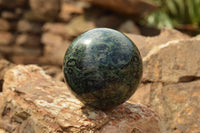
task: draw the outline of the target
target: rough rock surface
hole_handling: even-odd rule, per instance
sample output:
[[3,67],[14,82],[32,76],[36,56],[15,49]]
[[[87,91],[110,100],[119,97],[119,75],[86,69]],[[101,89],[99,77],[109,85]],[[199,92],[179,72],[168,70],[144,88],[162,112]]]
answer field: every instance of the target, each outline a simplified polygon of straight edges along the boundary
[[[5,73],[8,69],[12,68],[15,65],[4,59],[0,59],[0,88],[1,88],[2,84],[1,84],[1,80],[3,80],[3,78]],[[0,89],[1,90],[1,89]],[[1,92],[1,91],[0,91]]]
[[3,92],[3,108],[1,108],[0,112],[2,112],[0,122],[1,128],[5,129],[8,132],[28,132],[37,133],[44,132],[42,133],[57,132],[92,132],[111,133],[109,132],[118,133],[130,133],[134,132],[143,133],[158,133],[162,132],[163,128],[159,118],[157,114],[145,106],[140,104],[135,104],[125,103],[117,107],[113,110],[103,112],[99,110],[95,110],[85,106],[72,95],[64,83],[57,81],[52,80],[42,69],[36,66],[32,65],[27,66],[19,65],[7,71],[4,77]]
[[159,36],[153,37],[145,37],[137,35],[131,35],[127,34],[139,48],[143,57],[144,70],[143,77],[143,81],[150,82],[157,82],[172,83],[188,81],[195,79],[196,77],[200,77],[200,60],[199,56],[200,50],[199,46],[200,42],[200,38],[196,37],[195,38],[191,38],[177,31],[173,30],[170,30],[164,29]]
[[192,80],[197,77],[200,77],[200,37],[199,39],[195,39],[181,40],[170,41],[164,44],[159,46],[158,48],[154,49],[144,58],[143,57],[144,65],[144,76],[145,80],[152,81],[161,81],[166,83],[171,82],[176,82],[180,81],[181,82],[188,81]]
[[143,58],[153,49],[157,48],[157,47],[170,41],[177,40],[187,39],[190,38],[189,36],[180,32],[176,30],[168,29],[162,29],[160,34],[157,36],[150,37],[146,37],[141,35],[127,34],[126,35],[136,44],[140,51],[142,56],[143,56]]
[[64,75],[61,68],[63,67],[52,66],[50,65],[45,65],[43,67],[42,65],[42,69],[45,71],[46,74],[51,76],[54,80],[63,81],[64,81]]
[[200,118],[200,114],[198,110],[200,109],[200,102],[199,104],[200,96],[199,98],[200,90],[200,80],[196,80],[198,81],[180,83],[164,85],[162,82],[157,82],[149,84],[143,85],[143,87],[138,89],[138,93],[137,91],[134,96],[130,99],[130,101],[135,102],[139,102],[149,106],[152,109],[158,112],[165,122],[166,128],[169,132],[175,132],[173,133],[180,132],[189,133],[193,131],[197,131],[195,133],[199,131],[200,131],[200,125],[199,127],[200,122],[198,121]]
[[[146,53],[143,56],[144,71],[142,84],[130,100],[132,102],[139,102],[146,105],[152,109],[158,112],[163,119],[166,126],[167,131],[171,133],[189,133],[193,132],[195,133],[200,132],[200,121],[199,123],[200,115],[199,111],[200,107],[199,101],[200,97],[200,60],[200,38],[199,36],[192,38],[176,33],[165,37],[168,39],[163,39],[162,32],[160,36],[149,38],[145,38],[150,40],[147,44],[147,46],[142,46],[141,49],[142,54],[144,49]],[[141,46],[137,40],[135,45]],[[172,33],[175,31],[168,31],[168,33]],[[171,37],[169,36],[174,36],[175,38]],[[146,49],[149,48],[149,50]]]

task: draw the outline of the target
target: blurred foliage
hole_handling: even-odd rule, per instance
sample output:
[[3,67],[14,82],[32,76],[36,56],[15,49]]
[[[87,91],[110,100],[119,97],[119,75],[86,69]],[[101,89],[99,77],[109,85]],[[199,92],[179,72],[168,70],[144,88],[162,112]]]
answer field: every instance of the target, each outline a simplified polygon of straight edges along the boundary
[[200,0],[150,0],[152,1],[159,5],[159,9],[157,11],[153,12],[146,17],[146,22],[148,26],[151,26],[156,27],[160,29],[164,27],[170,28],[174,28],[190,27],[190,29],[197,29],[200,24]]

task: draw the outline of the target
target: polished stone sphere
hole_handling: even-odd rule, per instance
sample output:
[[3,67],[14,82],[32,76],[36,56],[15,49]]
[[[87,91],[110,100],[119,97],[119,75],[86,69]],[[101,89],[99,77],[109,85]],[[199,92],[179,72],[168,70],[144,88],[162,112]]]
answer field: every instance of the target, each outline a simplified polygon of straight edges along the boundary
[[64,57],[64,62],[63,66],[64,76],[66,81],[68,85],[74,93],[76,97],[80,99],[84,104],[103,110],[112,108],[124,102],[129,99],[136,90],[141,79],[142,75],[142,61],[141,56],[138,49],[132,41],[128,37],[121,33],[115,30],[106,28],[97,28],[88,31],[82,34],[75,39],[68,48]]

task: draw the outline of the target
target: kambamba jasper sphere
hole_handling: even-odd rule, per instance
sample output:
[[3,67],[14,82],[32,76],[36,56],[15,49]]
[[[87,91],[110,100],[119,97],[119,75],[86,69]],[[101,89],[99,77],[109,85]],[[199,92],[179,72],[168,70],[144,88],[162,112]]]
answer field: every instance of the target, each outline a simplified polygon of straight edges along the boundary
[[142,61],[141,56],[138,49],[132,41],[126,36],[118,31],[106,28],[97,28],[88,31],[82,34],[75,39],[71,44],[67,50],[64,59],[63,69],[66,82],[76,96],[78,98],[84,103],[98,109],[103,109],[103,110],[112,108],[124,102],[131,97],[131,96],[136,90],[138,86],[142,76]]

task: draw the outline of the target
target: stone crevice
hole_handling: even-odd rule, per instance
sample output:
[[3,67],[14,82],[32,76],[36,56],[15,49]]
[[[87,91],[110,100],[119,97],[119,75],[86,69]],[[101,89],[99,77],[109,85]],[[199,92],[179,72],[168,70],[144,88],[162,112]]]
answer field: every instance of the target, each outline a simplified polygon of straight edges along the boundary
[[4,80],[0,79],[0,94],[3,90],[3,84]]
[[179,77],[179,81],[177,82],[192,82],[193,81],[200,80],[200,77],[198,76],[190,75],[185,76]]

